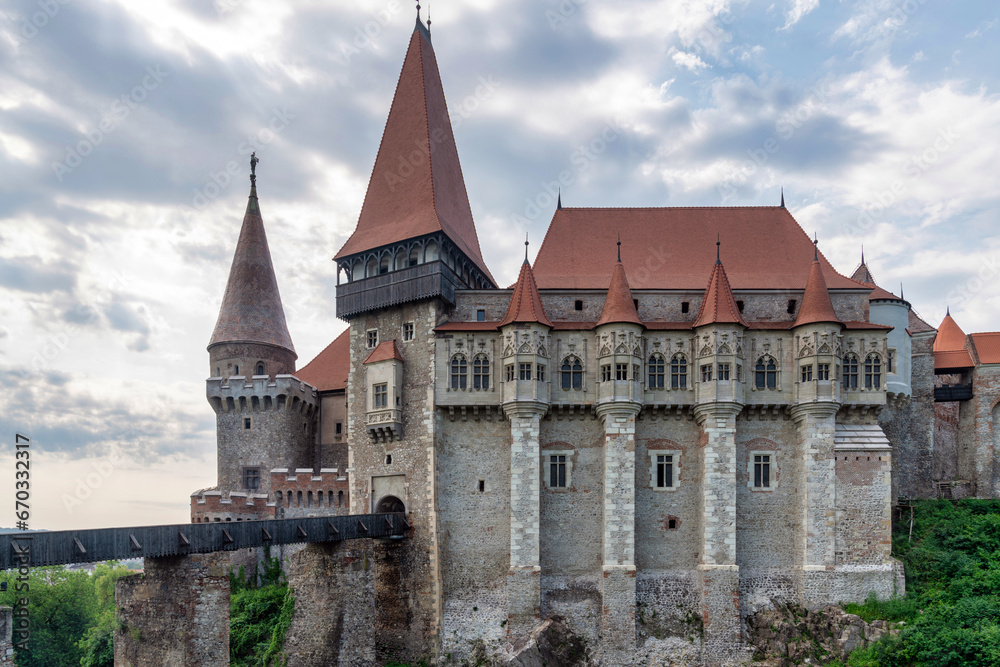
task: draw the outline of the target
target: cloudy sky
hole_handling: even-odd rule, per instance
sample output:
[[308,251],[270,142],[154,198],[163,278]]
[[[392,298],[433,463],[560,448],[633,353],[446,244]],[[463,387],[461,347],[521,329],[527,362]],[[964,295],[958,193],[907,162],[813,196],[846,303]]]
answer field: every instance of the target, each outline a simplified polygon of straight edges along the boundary
[[[14,433],[32,437],[32,527],[52,529],[188,521],[189,493],[215,483],[214,417],[204,397],[208,340],[215,322],[245,205],[249,150],[257,149],[261,205],[291,333],[303,365],[346,326],[334,317],[335,255],[356,221],[414,19],[413,3],[406,0],[4,0],[0,12],[0,438],[9,442],[0,458],[1,525],[13,524]],[[843,273],[855,269],[863,246],[877,281],[905,295],[931,324],[941,321],[947,304],[966,331],[1000,330],[1000,240],[996,233],[998,188],[1000,9],[994,2],[925,0],[425,0],[432,13],[434,42],[486,261],[501,284],[515,280],[524,231],[540,241],[552,212],[551,184],[567,169],[574,182],[562,192],[566,206],[774,205],[783,185],[790,210]]]

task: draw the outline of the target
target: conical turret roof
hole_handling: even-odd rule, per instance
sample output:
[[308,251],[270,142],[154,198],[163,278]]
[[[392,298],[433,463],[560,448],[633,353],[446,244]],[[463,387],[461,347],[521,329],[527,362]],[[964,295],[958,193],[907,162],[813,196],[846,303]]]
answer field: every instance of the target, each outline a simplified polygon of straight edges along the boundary
[[428,31],[419,18],[412,34],[356,229],[334,258],[338,259],[389,244],[441,231],[465,253],[492,282],[492,277],[482,257],[440,76]]
[[965,333],[954,320],[950,314],[950,309],[938,328],[938,332],[933,345],[933,352],[947,352],[964,350],[967,338]]
[[535,281],[532,269],[526,258],[522,265],[518,279],[515,285],[509,306],[506,314],[499,326],[503,326],[514,323],[539,323],[551,328],[554,326],[545,313]]
[[255,184],[252,185],[246,210],[219,315],[209,346],[230,342],[247,342],[273,345],[294,352],[294,347],[288,331],[259,206]]
[[610,323],[630,323],[642,325],[633,300],[623,264],[619,258],[613,270],[605,302],[597,326]]
[[821,265],[817,258],[813,261],[798,314],[795,321],[795,326],[818,323],[841,323],[833,307]]
[[739,324],[745,327],[748,326],[739,310],[723,265],[717,257],[697,318],[693,326],[698,327],[711,324]]

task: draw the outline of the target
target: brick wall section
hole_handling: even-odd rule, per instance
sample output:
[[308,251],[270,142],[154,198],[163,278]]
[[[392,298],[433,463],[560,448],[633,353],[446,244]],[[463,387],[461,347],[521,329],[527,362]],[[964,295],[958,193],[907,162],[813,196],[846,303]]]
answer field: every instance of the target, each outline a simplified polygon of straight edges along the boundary
[[336,516],[349,514],[350,487],[347,475],[335,469],[321,469],[318,475],[311,470],[300,470],[276,469],[270,471],[272,495],[271,504],[276,504],[276,514],[278,518],[287,518],[330,515]]
[[270,503],[264,494],[249,493],[244,491],[235,491],[227,494],[217,489],[210,489],[197,492],[191,496],[191,519],[192,523],[239,521],[274,518],[275,514],[274,502]]
[[292,622],[287,632],[283,649],[288,658],[287,667],[365,667],[375,664],[375,605],[373,548],[372,539],[328,544],[310,544],[293,555],[287,568],[288,583],[295,598],[295,608]]
[[164,665],[198,665],[202,667],[225,667],[229,666],[229,622],[230,588],[227,553],[146,559],[144,574],[128,576],[116,582],[115,597],[120,623],[114,634],[114,664],[118,667],[160,667]]

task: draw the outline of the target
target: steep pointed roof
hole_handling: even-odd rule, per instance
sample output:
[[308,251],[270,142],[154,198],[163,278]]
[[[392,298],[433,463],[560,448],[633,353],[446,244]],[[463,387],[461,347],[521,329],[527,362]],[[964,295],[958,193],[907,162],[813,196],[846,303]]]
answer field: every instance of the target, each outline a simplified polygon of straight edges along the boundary
[[705,294],[695,322],[693,327],[719,323],[738,323],[747,328],[747,323],[740,312],[734,297],[726,272],[718,256],[713,267]]
[[218,319],[209,344],[210,348],[217,344],[229,342],[247,342],[268,344],[289,350],[294,354],[294,347],[288,331],[261,215],[255,185],[252,185],[246,210]]
[[498,326],[503,326],[514,323],[540,323],[552,328],[553,324],[545,314],[531,266],[526,258],[522,265],[518,279],[515,285],[509,306],[506,315]]
[[492,281],[492,277],[482,257],[434,52],[427,31],[418,18],[416,28],[412,34],[356,229],[334,258],[340,258],[392,243],[436,232],[443,231],[479,268]]
[[346,389],[348,376],[350,368],[350,329],[343,332],[311,361],[303,367],[295,372],[296,377],[321,391],[342,390]]
[[833,307],[821,265],[818,259],[813,261],[798,314],[795,321],[795,326],[818,323],[837,323],[841,322]]
[[949,310],[938,328],[938,332],[933,345],[933,352],[944,352],[964,350],[966,341],[966,334],[959,326],[952,317]]
[[611,323],[632,323],[641,325],[633,299],[623,264],[619,258],[613,269],[610,283],[600,318],[596,326]]

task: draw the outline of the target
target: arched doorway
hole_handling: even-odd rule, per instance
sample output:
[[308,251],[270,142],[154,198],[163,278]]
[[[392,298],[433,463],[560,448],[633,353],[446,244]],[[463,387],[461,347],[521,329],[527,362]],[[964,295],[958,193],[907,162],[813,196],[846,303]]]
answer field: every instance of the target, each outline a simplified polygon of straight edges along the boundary
[[397,497],[392,495],[388,495],[380,499],[375,508],[375,513],[401,513],[405,512],[405,504]]

